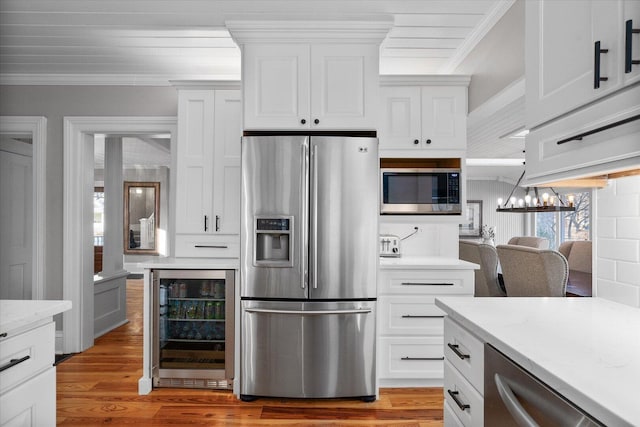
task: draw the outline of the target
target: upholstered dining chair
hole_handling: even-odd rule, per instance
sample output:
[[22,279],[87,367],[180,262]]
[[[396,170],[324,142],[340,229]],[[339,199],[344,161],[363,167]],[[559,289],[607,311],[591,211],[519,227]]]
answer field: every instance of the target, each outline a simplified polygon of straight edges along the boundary
[[541,249],[549,249],[549,240],[545,238],[533,236],[517,236],[511,238],[508,242],[509,245],[517,245],[531,247]]
[[569,269],[579,271],[586,273],[592,273],[592,242],[587,240],[583,241],[565,241],[559,246],[558,251],[564,255],[568,262]]
[[533,248],[519,245],[497,245],[497,251],[507,296],[535,296],[562,297],[566,296],[566,288],[568,276],[568,264],[566,258],[559,252],[554,250]]
[[459,255],[460,259],[480,265],[480,269],[474,270],[475,278],[475,289],[474,294],[476,297],[483,296],[505,296],[504,292],[499,285],[497,268],[498,264],[498,256],[495,247],[491,245],[469,240],[459,240]]

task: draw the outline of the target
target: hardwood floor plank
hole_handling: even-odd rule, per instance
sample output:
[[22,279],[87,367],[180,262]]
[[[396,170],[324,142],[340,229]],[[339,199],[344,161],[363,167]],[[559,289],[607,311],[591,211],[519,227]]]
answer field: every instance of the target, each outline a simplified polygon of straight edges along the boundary
[[397,388],[381,389],[379,399],[368,404],[357,399],[295,399],[261,398],[253,402],[241,402],[228,390],[181,389],[159,388],[144,396],[138,395],[138,380],[142,374],[142,341],[143,337],[142,302],[142,280],[127,280],[127,313],[129,322],[95,340],[95,346],[82,353],[77,354],[57,365],[57,425],[62,426],[162,426],[259,427],[263,426],[310,427],[428,427],[443,426],[443,393],[441,388]]

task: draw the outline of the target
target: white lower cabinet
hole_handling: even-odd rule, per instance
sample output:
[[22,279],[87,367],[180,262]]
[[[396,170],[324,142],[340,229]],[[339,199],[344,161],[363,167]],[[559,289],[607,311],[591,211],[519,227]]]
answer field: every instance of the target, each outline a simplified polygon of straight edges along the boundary
[[484,426],[484,343],[477,338],[457,323],[448,317],[444,321],[444,352],[445,356],[444,369],[444,388],[445,403],[449,405],[445,409],[445,426]]
[[5,427],[22,427],[29,426],[33,427],[52,426],[56,425],[56,367],[50,366],[47,370],[7,392],[0,395],[0,426]]
[[447,295],[473,296],[473,269],[387,269],[381,267],[378,288],[379,292],[378,339],[378,377],[380,387],[399,387],[438,386],[442,385],[444,373],[443,366],[445,351],[443,346],[444,326],[444,312],[435,306],[435,297]]

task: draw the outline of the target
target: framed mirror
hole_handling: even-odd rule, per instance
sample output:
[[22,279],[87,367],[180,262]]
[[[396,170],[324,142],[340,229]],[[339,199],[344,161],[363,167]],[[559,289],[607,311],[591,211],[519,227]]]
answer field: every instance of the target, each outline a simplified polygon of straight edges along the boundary
[[160,197],[160,182],[134,182],[124,181],[124,254],[158,254],[158,233]]

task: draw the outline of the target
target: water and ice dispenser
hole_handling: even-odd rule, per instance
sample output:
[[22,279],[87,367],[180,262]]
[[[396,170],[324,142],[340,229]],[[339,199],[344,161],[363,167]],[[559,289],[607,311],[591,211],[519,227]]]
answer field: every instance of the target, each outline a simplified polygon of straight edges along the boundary
[[254,245],[254,265],[268,267],[288,267],[293,266],[293,216],[261,216],[255,218]]

